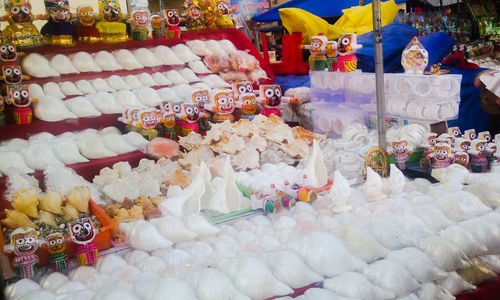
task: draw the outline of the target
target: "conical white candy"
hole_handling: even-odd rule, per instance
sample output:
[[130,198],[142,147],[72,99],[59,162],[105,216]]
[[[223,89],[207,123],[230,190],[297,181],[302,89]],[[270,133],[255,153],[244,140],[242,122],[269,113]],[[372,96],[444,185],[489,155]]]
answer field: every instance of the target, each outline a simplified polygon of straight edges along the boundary
[[65,55],[61,54],[56,54],[58,55],[53,56],[50,61],[50,66],[55,70],[61,74],[69,74],[80,73],[73,65],[70,59]]
[[234,171],[231,165],[230,157],[228,155],[225,161],[223,174],[222,181],[220,185],[216,187],[216,192],[211,196],[209,207],[210,209],[224,213],[228,213],[240,209],[240,193],[236,185]]
[[22,70],[27,74],[36,77],[40,77],[42,78],[54,76],[59,76],[60,74],[59,72],[53,69],[50,65],[48,59],[43,56],[37,53],[32,53],[23,58],[22,63]]
[[388,189],[391,193],[395,194],[399,194],[403,192],[406,182],[406,181],[405,177],[401,171],[395,164],[391,164],[390,167],[390,176],[388,180],[388,185],[389,183]]
[[382,179],[381,178],[379,174],[374,171],[369,167],[367,167],[367,179],[363,187],[367,201],[374,201],[379,200],[385,198],[385,196],[382,191],[383,187]]
[[69,57],[74,67],[80,71],[81,72],[100,72],[103,70],[98,66],[97,66],[93,59],[93,57],[88,53],[84,51],[82,51],[69,55]]
[[332,209],[335,213],[340,213],[348,211],[353,208],[347,204],[352,191],[352,189],[349,183],[342,175],[337,169],[334,174],[334,183],[330,191],[330,198],[333,204]]
[[114,71],[121,70],[124,68],[123,67],[119,65],[114,56],[110,53],[107,51],[103,50],[93,54],[95,63],[102,69],[106,71]]
[[326,168],[325,164],[323,160],[323,156],[318,142],[315,139],[313,142],[313,149],[311,154],[305,164],[305,168],[302,175],[308,176],[304,180],[304,184],[311,187],[316,188],[322,187],[327,184],[328,178],[328,172]]

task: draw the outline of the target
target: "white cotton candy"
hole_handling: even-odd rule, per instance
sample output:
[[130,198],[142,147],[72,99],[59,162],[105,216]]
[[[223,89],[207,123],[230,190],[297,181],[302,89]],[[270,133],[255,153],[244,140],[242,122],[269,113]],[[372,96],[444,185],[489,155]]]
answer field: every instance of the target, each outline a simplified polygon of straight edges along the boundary
[[125,133],[124,137],[127,142],[138,149],[142,149],[142,148],[146,147],[149,142],[150,141],[146,140],[143,136],[136,132],[130,132],[126,134]]
[[256,258],[245,256],[239,256],[241,257],[223,259],[220,261],[217,268],[231,278],[236,288],[252,298],[253,299],[265,299],[270,297],[286,295],[291,293],[294,291],[284,283],[275,278],[267,266]]
[[435,236],[419,241],[418,247],[424,251],[441,267],[447,271],[453,271],[461,268],[465,268],[469,266],[468,262],[466,260],[466,256],[458,248],[448,241],[437,236]]
[[190,214],[187,219],[186,223],[188,229],[197,234],[198,237],[212,235],[216,234],[221,230],[219,229],[213,225],[202,216],[198,214]]
[[51,145],[53,152],[58,159],[65,165],[79,163],[84,162],[88,162],[89,160],[82,156],[79,151],[78,147],[73,139],[62,137],[64,138],[57,138]]
[[114,71],[121,70],[124,68],[123,67],[119,65],[115,58],[110,52],[103,50],[93,54],[94,60],[95,62],[102,70],[107,71]]
[[118,91],[125,90],[130,90],[131,88],[124,80],[123,78],[117,75],[113,75],[106,79],[106,80],[110,88],[111,88]]
[[190,82],[182,76],[178,71],[174,70],[171,70],[164,73],[164,74],[167,78],[170,81],[175,85],[186,84]]
[[488,218],[482,217],[476,217],[460,223],[460,226],[471,233],[476,240],[486,246],[488,250],[486,254],[495,254],[499,253],[500,249],[500,228],[491,222]]
[[437,284],[442,287],[446,290],[451,294],[455,296],[460,294],[463,292],[474,289],[477,287],[464,280],[458,273],[454,272],[450,272],[448,278],[445,279],[440,281],[437,281]]
[[167,88],[164,88],[157,90],[157,92],[160,97],[163,101],[165,101],[169,102],[178,100],[180,96],[176,94],[175,90],[172,88]]
[[58,84],[54,82],[48,82],[43,85],[43,90],[45,95],[57,97],[62,99],[66,96],[62,93]]
[[167,278],[169,279],[157,278],[159,279],[145,280],[140,280],[134,284],[133,291],[138,295],[144,300],[172,299],[187,300],[197,300],[196,295],[186,282],[178,278]]
[[195,62],[190,62],[188,65],[191,70],[192,70],[197,74],[207,74],[212,73],[206,66],[202,61],[193,61]]
[[370,300],[395,299],[395,294],[391,291],[385,290],[373,284],[362,274],[355,272],[347,272],[326,280],[323,283],[323,287],[339,295],[355,298]]
[[15,299],[18,300],[54,300],[56,299],[54,294],[51,292],[43,290],[33,290],[29,292],[28,292],[21,297]]
[[419,286],[418,282],[410,275],[405,270],[400,264],[387,259],[383,259],[369,265],[363,272],[366,277],[375,284],[382,288],[395,293],[397,297],[402,297],[416,290]]
[[38,77],[42,78],[55,76],[59,76],[60,73],[53,69],[50,65],[48,60],[43,56],[37,53],[31,53],[22,59],[22,68],[24,73],[30,75],[34,77]]
[[141,64],[145,67],[152,67],[159,66],[163,64],[162,61],[157,59],[153,53],[149,49],[145,48],[140,48],[138,49],[132,51],[132,52],[135,57],[138,61]]
[[60,160],[59,161],[52,150],[51,146],[49,144],[42,142],[34,142],[36,143],[31,143],[28,147],[24,149],[23,154],[24,160],[29,167],[38,170],[42,170],[46,169],[49,165],[58,166],[65,166]]
[[130,51],[126,49],[121,49],[112,52],[118,64],[124,68],[126,70],[130,70],[141,69],[144,67]]
[[478,258],[485,264],[493,271],[498,274],[500,273],[500,255],[485,255],[487,256],[482,256]]
[[166,46],[162,45],[161,45],[151,49],[155,56],[157,60],[161,61],[164,65],[184,65],[184,62],[180,60],[172,50]]
[[84,94],[89,94],[96,93],[96,91],[92,85],[88,80],[79,80],[75,82],[76,87]]
[[148,107],[154,107],[158,105],[163,101],[155,90],[149,87],[143,87],[138,89],[134,89],[133,91],[136,95],[139,101],[144,105]]
[[486,246],[477,240],[475,238],[472,234],[463,228],[459,226],[451,226],[440,232],[440,236],[445,239],[451,242],[467,256],[470,257],[475,257],[484,254],[488,249]]
[[220,76],[213,74],[211,75],[209,75],[202,78],[202,82],[206,83],[208,85],[212,88],[223,88],[230,87],[230,84],[224,81]]
[[40,290],[40,285],[34,281],[30,279],[22,279],[10,285],[8,285],[5,289],[5,295],[10,299],[14,299],[22,296],[32,291]]
[[29,84],[29,89],[31,97],[35,98],[39,98],[45,96],[45,94],[42,87],[39,85],[35,83],[31,83],[33,84]]
[[182,44],[178,44],[170,49],[172,49],[172,50],[175,54],[177,58],[178,58],[185,63],[193,62],[194,61],[202,59],[198,56],[192,53],[191,51],[186,45]]
[[67,109],[63,101],[59,98],[51,96],[45,96],[40,98],[34,106],[34,114],[38,119],[49,122],[56,122],[68,119],[78,118]]
[[102,139],[104,146],[112,151],[118,155],[128,153],[136,150],[138,149],[134,147],[128,143],[122,135],[114,134],[109,134],[104,136],[103,135]]
[[206,48],[205,42],[200,40],[190,40],[192,41],[187,41],[186,44],[189,48],[195,55],[202,56],[206,56],[212,54],[208,48],[207,46]]
[[128,86],[132,89],[136,89],[141,88],[144,86],[140,81],[137,76],[133,75],[128,75],[124,77],[124,80]]
[[70,55],[69,56],[74,67],[77,69],[81,72],[100,72],[103,70],[98,66],[97,66],[93,59],[93,57],[88,53],[84,51],[81,51]]
[[126,239],[134,249],[146,251],[153,251],[157,249],[162,248],[170,247],[172,243],[159,234],[155,227],[150,223],[142,220],[132,222],[128,223],[122,223],[119,225],[120,231],[124,233],[126,237]]
[[145,108],[146,106],[139,101],[137,96],[134,92],[127,90],[122,90],[112,93],[112,95],[117,103],[122,107],[127,108],[133,107],[136,108]]
[[219,44],[225,52],[229,53],[229,54],[237,52],[237,50],[234,44],[230,41],[226,39],[222,40],[219,40],[218,42]]
[[83,95],[83,93],[79,90],[78,89],[74,83],[69,81],[67,81],[59,83],[60,91],[66,96],[79,95]]
[[173,84],[170,82],[164,74],[160,72],[156,72],[151,75],[153,79],[156,83],[156,85],[161,86],[165,86]]
[[437,280],[443,279],[447,277],[447,273],[442,269],[435,264],[427,254],[416,248],[412,247],[407,247],[397,251],[393,251],[389,253],[388,259],[395,261],[404,266],[407,271],[411,275],[417,280],[422,283]]
[[79,282],[84,283],[88,281],[90,279],[98,275],[98,271],[93,267],[89,266],[79,266],[79,267],[69,272],[68,276],[70,280]]
[[64,103],[69,110],[79,118],[84,117],[97,117],[102,115],[102,113],[94,107],[94,105],[90,102],[88,98],[81,96],[77,97],[75,97],[64,101]]
[[142,73],[138,75],[136,75],[142,84],[147,87],[156,86],[157,84],[156,82],[149,73]]
[[77,145],[80,152],[83,156],[89,159],[98,159],[108,157],[112,157],[116,156],[116,153],[107,148],[103,143],[99,136],[88,136],[77,139]]
[[356,225],[352,224],[348,224],[343,228],[335,233],[345,244],[354,256],[368,263],[370,263],[376,260],[387,257],[388,250],[384,247],[366,230]]
[[167,216],[165,217],[151,219],[151,223],[155,226],[160,234],[173,243],[176,244],[191,240],[196,237],[196,233],[190,230],[185,226],[183,221],[179,218],[174,216]]
[[96,108],[104,114],[115,114],[120,113],[123,111],[123,107],[120,106],[116,101],[112,94],[105,92],[98,92],[94,94],[89,94],[87,97],[92,103]]
[[239,291],[233,284],[228,276],[218,270],[211,268],[204,268],[199,270],[194,270],[187,275],[186,279],[200,300],[218,300],[222,299],[243,300],[250,300],[249,297]]
[[54,292],[69,281],[68,277],[65,275],[56,271],[45,276],[40,282],[40,286],[44,289]]
[[65,55],[61,54],[57,54],[50,59],[50,66],[55,70],[61,74],[69,74],[80,73],[73,65],[70,59]]
[[273,252],[263,255],[262,259],[271,270],[275,277],[286,284],[290,287],[295,289],[307,286],[313,283],[322,281],[323,277],[319,275],[312,270],[310,268],[299,255],[294,252],[287,250],[277,252]]
[[192,82],[196,82],[200,81],[200,79],[191,69],[185,68],[183,69],[178,71],[180,75],[191,83]]
[[431,282],[421,284],[420,288],[416,291],[416,294],[420,300],[454,300],[455,298],[454,296],[450,294],[447,290],[442,287]]
[[92,85],[97,92],[114,92],[115,90],[111,88],[105,80],[101,78],[98,78],[90,81]]
[[361,271],[367,264],[356,258],[349,253],[340,239],[330,234],[323,232],[313,232],[305,236],[295,238],[289,241],[287,247],[291,250],[299,254],[308,264],[311,268],[321,276],[330,277],[349,271]]
[[483,204],[477,197],[472,194],[468,192],[462,191],[452,191],[454,192],[447,193],[436,199],[436,203],[440,209],[446,217],[453,221],[462,221],[477,216],[484,214],[491,210],[491,209]]

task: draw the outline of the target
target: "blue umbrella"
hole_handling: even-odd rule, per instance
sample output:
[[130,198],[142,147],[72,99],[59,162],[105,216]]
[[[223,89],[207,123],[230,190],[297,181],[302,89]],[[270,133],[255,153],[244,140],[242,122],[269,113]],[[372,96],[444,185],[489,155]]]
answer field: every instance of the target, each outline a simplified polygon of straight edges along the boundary
[[[257,15],[252,18],[254,21],[266,23],[272,22],[280,20],[279,9],[284,8],[300,8],[313,14],[320,17],[324,17],[339,16],[343,14],[341,10],[359,5],[359,0],[291,0],[261,14]],[[395,0],[395,3],[399,4],[407,0]],[[365,0],[365,4],[368,4],[372,2],[371,0]]]

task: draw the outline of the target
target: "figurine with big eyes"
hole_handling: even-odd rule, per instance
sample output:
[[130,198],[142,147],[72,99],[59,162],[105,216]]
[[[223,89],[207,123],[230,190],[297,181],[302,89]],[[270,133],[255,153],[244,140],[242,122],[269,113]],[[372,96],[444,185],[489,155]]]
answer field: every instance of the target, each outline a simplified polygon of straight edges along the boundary
[[424,134],[424,141],[422,145],[421,145],[424,149],[423,157],[424,155],[424,157],[428,155],[433,152],[433,148],[436,143],[437,138],[437,134],[431,132],[429,133]]
[[451,153],[451,148],[449,144],[443,143],[437,143],[435,144],[433,153],[429,154],[427,158],[432,158],[434,168],[444,168],[450,165],[450,164],[453,159],[453,157]]
[[100,34],[95,26],[96,20],[96,14],[93,9],[90,5],[85,4],[77,7],[76,13],[78,22],[76,26],[75,32],[75,36],[78,41],[88,43],[94,43],[100,41]]
[[217,28],[223,29],[224,28],[235,28],[234,23],[230,15],[231,10],[232,12],[231,6],[229,1],[221,0],[215,0],[215,22],[217,26]]
[[2,75],[0,76],[0,80],[3,80],[6,85],[15,85],[19,84],[24,80],[29,80],[31,76],[27,75],[23,75],[22,69],[21,66],[20,66],[16,64],[6,63],[2,65]]
[[214,113],[211,120],[215,123],[221,123],[227,120],[234,123],[234,117],[232,114],[234,110],[234,95],[232,90],[218,89],[212,89],[210,96],[210,100],[204,107],[205,109]]
[[198,106],[199,112],[201,116],[207,116],[205,117],[201,117],[198,119],[199,131],[202,132],[208,131],[210,129],[210,125],[208,121],[208,117],[210,116],[209,112],[205,110],[205,106],[209,101],[209,94],[208,90],[203,89],[199,89],[194,91],[191,96],[192,102]]
[[122,22],[123,16],[119,0],[99,0],[99,6],[100,22],[97,23],[96,27],[99,32],[103,43],[115,43],[124,42],[128,40],[126,24]]
[[153,39],[161,39],[164,35],[164,33],[162,29],[163,22],[161,17],[159,15],[155,14],[154,13],[151,17],[151,19],[152,35]]
[[20,48],[28,48],[41,46],[44,42],[43,36],[42,36],[37,28],[33,23],[34,20],[39,19],[44,19],[43,15],[34,16],[32,13],[32,7],[29,0],[4,0],[4,7],[7,14],[6,16],[2,17],[2,21],[6,21],[10,24],[3,30],[2,35],[3,41],[14,44]]
[[15,65],[17,60],[19,56],[23,56],[26,54],[23,52],[18,52],[15,44],[9,43],[5,43],[7,44],[2,44],[0,47],[0,57],[1,65]]
[[33,112],[30,106],[32,102],[37,102],[39,99],[31,97],[29,87],[26,85],[14,85],[7,87],[8,97],[5,102],[14,106],[12,113],[16,124],[21,125],[25,125],[30,124],[32,120],[32,116]]
[[49,15],[47,23],[42,27],[41,31],[42,35],[54,45],[63,46],[74,46],[74,41],[73,37],[75,33],[74,25],[70,23],[71,17],[70,9],[68,0],[44,0],[46,10]]
[[472,172],[486,172],[488,168],[487,149],[487,141],[482,139],[477,138],[471,141],[471,145],[469,151],[468,149],[468,153],[471,157],[470,160],[470,164]]
[[310,70],[320,71],[324,71],[328,68],[327,64],[326,51],[327,53],[326,47],[328,42],[328,38],[322,33],[318,33],[320,34],[311,37],[311,45],[301,45],[300,48],[309,50],[310,54],[309,58],[309,62]]
[[242,82],[238,82],[233,84],[233,91],[236,96],[236,107],[238,107],[242,110],[241,118],[250,120],[254,120],[253,119],[257,111],[257,103],[256,96],[253,91],[252,84],[248,81],[244,81]]
[[161,103],[160,106],[161,112],[162,114],[160,122],[163,125],[162,132],[163,137],[168,138],[172,140],[176,140],[177,136],[176,128],[176,124],[175,113],[172,106],[172,103],[168,102],[164,103]]
[[338,70],[341,72],[351,72],[357,70],[357,58],[355,54],[357,50],[362,48],[362,45],[357,43],[357,35],[354,33],[345,33],[340,35],[338,42],[338,51],[339,55],[337,63],[338,65]]
[[186,30],[189,31],[196,31],[205,29],[204,23],[202,18],[201,9],[199,5],[198,6],[198,1],[194,0],[186,7],[185,15],[187,16],[183,19],[186,21]]
[[332,72],[338,70],[338,65],[337,60],[338,52],[337,47],[338,49],[338,43],[335,41],[328,41],[326,45],[326,56],[328,71]]
[[38,271],[39,259],[35,253],[39,246],[38,233],[31,227],[21,227],[14,230],[11,234],[11,244],[14,250],[15,257],[12,263],[17,276],[19,279],[25,278],[29,279],[34,277]]
[[400,139],[392,143],[392,145],[391,149],[388,154],[389,156],[393,151],[395,158],[395,160],[399,169],[401,170],[405,170],[406,168],[406,164],[409,159],[409,154],[412,154],[412,148],[409,144],[407,140],[402,140]]
[[136,112],[136,119],[134,119],[132,125],[138,128],[139,130],[138,132],[145,138],[150,141],[159,136],[159,132],[155,129],[158,123],[160,113],[156,109],[152,108],[147,108],[145,109],[141,109]]
[[146,40],[148,39],[149,31],[147,25],[148,27],[149,19],[149,14],[147,11],[143,10],[137,10],[133,12],[132,13],[130,22],[131,24],[131,35],[133,40]]
[[50,234],[46,237],[46,242],[48,245],[47,250],[50,255],[49,262],[52,266],[55,272],[56,271],[66,270],[68,266],[68,258],[65,252],[66,248],[66,244],[65,237],[62,233],[57,232]]
[[132,125],[132,123],[134,112],[136,112],[140,110],[140,108],[127,108],[122,112],[122,116],[118,118],[119,121],[127,125],[125,127],[125,132],[138,131],[136,127]]
[[199,133],[199,127],[198,120],[201,118],[208,118],[210,114],[205,114],[201,115],[197,104],[191,103],[181,103],[181,111],[178,113],[176,113],[176,117],[178,120],[178,136],[187,136],[192,131]]
[[461,165],[465,167],[468,167],[470,159],[469,155],[465,152],[461,151],[456,151],[453,158],[453,163]]
[[298,99],[287,97],[283,97],[282,94],[281,87],[278,85],[260,85],[259,94],[258,98],[263,107],[259,113],[268,117],[272,114],[281,117],[281,112],[279,108],[281,103],[288,103],[297,104],[299,103]]
[[472,141],[473,140],[477,138],[477,135],[475,129],[467,129],[469,130],[465,130],[463,136],[467,138]]
[[471,143],[470,140],[463,138],[456,138],[454,142],[454,148],[455,152],[466,152],[466,154],[469,149]]
[[164,12],[166,25],[165,32],[165,37],[168,39],[179,39],[181,34],[181,31],[179,27],[180,19],[179,13],[177,9],[165,9]]
[[98,258],[98,247],[93,241],[98,233],[99,232],[94,226],[89,218],[82,218],[74,221],[68,224],[69,232],[73,242],[77,244],[77,250],[75,251],[75,255],[80,265],[86,265],[91,264],[97,262]]
[[448,130],[448,134],[452,136],[456,139],[456,138],[460,138],[462,135],[462,134],[459,127],[449,127]]

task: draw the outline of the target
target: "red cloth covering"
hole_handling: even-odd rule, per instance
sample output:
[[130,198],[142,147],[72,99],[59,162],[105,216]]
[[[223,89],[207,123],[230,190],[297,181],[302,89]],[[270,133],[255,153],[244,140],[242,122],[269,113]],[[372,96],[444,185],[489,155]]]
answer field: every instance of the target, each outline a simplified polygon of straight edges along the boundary
[[456,53],[449,55],[442,60],[441,64],[447,66],[454,67],[467,70],[476,70],[480,68],[477,64],[472,63],[468,62],[463,53],[464,52],[456,52]]

